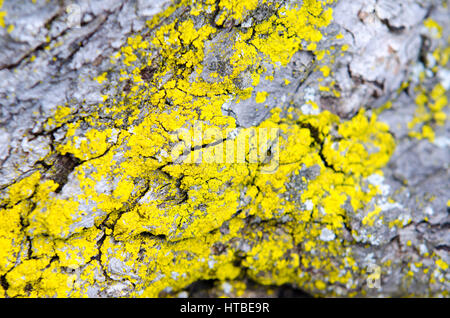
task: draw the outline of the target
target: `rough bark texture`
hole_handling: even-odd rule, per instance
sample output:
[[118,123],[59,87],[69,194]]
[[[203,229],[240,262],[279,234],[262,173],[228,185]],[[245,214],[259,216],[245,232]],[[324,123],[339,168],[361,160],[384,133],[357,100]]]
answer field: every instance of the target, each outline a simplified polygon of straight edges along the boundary
[[[409,0],[272,1],[268,0],[165,1],[161,0],[0,1],[0,293],[5,297],[223,296],[448,296],[450,285],[449,147],[448,90],[450,86],[449,47],[450,26],[448,2]],[[223,153],[221,146],[246,134],[260,136],[244,153],[243,160],[210,161],[212,156]],[[201,123],[203,139],[190,142],[181,133],[195,133]],[[269,132],[270,138],[262,139],[262,131]]]

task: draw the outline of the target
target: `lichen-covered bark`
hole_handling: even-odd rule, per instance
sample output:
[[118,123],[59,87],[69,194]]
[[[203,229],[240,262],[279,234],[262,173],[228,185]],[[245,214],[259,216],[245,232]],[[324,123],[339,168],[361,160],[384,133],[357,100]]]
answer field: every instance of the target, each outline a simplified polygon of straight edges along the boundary
[[450,86],[448,3],[442,1],[332,0],[209,0],[23,1],[0,1],[0,291],[3,297],[123,297],[196,296],[200,287],[210,296],[237,296],[286,295],[286,291],[301,290],[315,296],[448,296],[450,275],[449,188],[448,90]]

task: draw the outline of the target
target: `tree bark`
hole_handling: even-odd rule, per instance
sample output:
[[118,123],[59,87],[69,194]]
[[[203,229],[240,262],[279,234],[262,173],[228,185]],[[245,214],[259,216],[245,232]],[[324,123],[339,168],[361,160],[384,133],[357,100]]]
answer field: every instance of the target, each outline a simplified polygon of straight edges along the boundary
[[[269,1],[157,1],[152,0],[4,1],[0,9],[0,260],[0,294],[5,297],[55,297],[225,296],[448,296],[450,272],[449,159],[448,89],[450,85],[448,2],[411,0]],[[243,161],[210,162],[208,150],[223,154],[222,146],[248,132],[264,133],[275,128],[277,138],[264,140],[257,162],[251,162],[252,149],[245,151]],[[194,133],[201,123],[204,140],[182,140],[182,132]],[[201,153],[204,161],[180,163],[180,159]],[[276,163],[276,170],[263,171],[269,162]],[[185,153],[173,154],[182,144]]]

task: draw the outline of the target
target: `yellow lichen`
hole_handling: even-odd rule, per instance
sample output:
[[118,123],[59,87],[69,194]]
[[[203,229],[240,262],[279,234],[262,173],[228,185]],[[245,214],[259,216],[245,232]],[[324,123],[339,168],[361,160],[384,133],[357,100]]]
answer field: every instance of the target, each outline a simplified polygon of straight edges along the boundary
[[[387,126],[361,111],[347,122],[327,111],[308,116],[293,107],[285,117],[277,107],[270,116],[256,127],[239,130],[235,139],[230,139],[226,132],[236,128],[235,119],[222,113],[222,105],[231,100],[245,100],[255,95],[255,103],[265,103],[268,92],[254,92],[269,62],[275,68],[285,66],[301,46],[314,50],[323,36],[320,30],[331,22],[332,10],[324,1],[306,0],[301,6],[283,7],[275,1],[262,1],[278,12],[247,30],[236,30],[230,44],[229,72],[224,75],[217,72],[208,81],[202,77],[204,55],[216,48],[210,40],[219,30],[208,24],[199,27],[190,19],[178,19],[159,25],[157,20],[169,16],[178,8],[190,4],[190,13],[195,17],[205,10],[223,10],[216,22],[219,26],[232,19],[241,22],[261,1],[183,1],[172,6],[146,24],[154,30],[150,37],[132,36],[114,57],[119,85],[117,95],[105,96],[102,104],[90,106],[92,111],[74,116],[68,106],[59,106],[47,123],[47,130],[65,125],[65,136],[56,146],[52,154],[77,158],[80,164],[72,170],[69,193],[56,191],[61,185],[37,172],[9,186],[1,197],[0,232],[1,275],[6,274],[8,296],[86,296],[89,285],[104,290],[117,276],[134,284],[130,296],[157,297],[170,290],[177,291],[200,279],[237,280],[245,273],[258,283],[272,285],[290,283],[325,293],[330,284],[355,284],[352,279],[362,271],[342,237],[348,217],[346,202],[356,211],[364,209],[382,190],[367,184],[365,178],[378,172],[388,161],[396,144]],[[28,236],[32,256],[15,266],[16,258]],[[244,89],[235,84],[243,72],[249,72],[252,85]],[[369,211],[363,223],[370,226],[379,218],[379,207]],[[113,74],[104,72],[93,79],[102,84]],[[319,68],[326,78],[332,72],[327,65]],[[321,270],[326,278],[315,279],[311,273]],[[245,287],[236,283],[237,293],[242,293]],[[81,269],[78,278],[70,273],[74,269]],[[320,61],[327,52],[315,52]],[[288,186],[294,180],[301,190]],[[437,88],[434,96],[439,100],[441,93]],[[305,171],[317,171],[306,178]],[[264,133],[277,131],[265,139]],[[313,108],[320,109],[316,103],[309,101]],[[258,139],[266,142],[256,146]]]
[[[5,26],[5,24],[4,19],[7,14],[7,12],[5,11],[0,11],[0,27],[4,28]],[[0,0],[0,9],[1,9],[3,5],[3,1],[5,0]]]
[[265,102],[268,95],[268,93],[266,92],[258,92],[256,95],[255,99],[256,103],[263,103]]

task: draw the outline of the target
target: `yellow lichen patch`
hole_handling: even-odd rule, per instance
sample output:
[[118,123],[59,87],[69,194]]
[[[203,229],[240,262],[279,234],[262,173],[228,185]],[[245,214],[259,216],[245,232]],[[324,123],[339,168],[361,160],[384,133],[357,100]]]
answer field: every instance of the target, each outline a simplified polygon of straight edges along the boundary
[[[163,184],[159,186],[164,192],[163,196],[156,187],[154,194],[147,194],[153,199],[149,202],[143,202],[137,205],[135,209],[125,214],[119,221],[117,225],[117,234],[121,237],[127,237],[133,233],[149,232],[155,235],[164,235],[170,240],[196,236],[217,228],[225,221],[229,219],[237,211],[239,193],[233,188],[224,186],[228,182],[235,182],[239,184],[245,175],[246,169],[230,166],[211,164],[204,164],[199,166],[194,164],[184,164],[182,165],[171,165],[164,168],[164,172],[168,174],[170,178],[164,177],[156,182]],[[175,179],[179,184],[177,188],[175,185]]]
[[98,254],[96,243],[99,237],[100,231],[95,228],[91,228],[81,233],[72,236],[66,240],[55,240],[55,252],[58,257],[60,265],[71,269],[75,269],[85,264],[94,256]]
[[330,67],[326,65],[325,65],[321,67],[320,70],[322,73],[324,77],[328,77],[330,73]]
[[[0,11],[0,27],[4,28],[5,26],[5,24],[4,19],[7,14],[7,12],[5,11]],[[0,0],[0,9],[1,9],[3,5],[3,1],[5,0]]]
[[437,259],[439,260],[436,260],[436,265],[440,268],[445,271],[446,270],[450,267],[449,266],[446,262],[441,259]]
[[363,225],[366,225],[373,226],[374,223],[377,215],[381,212],[381,209],[379,207],[373,210],[373,211],[368,213],[366,217],[362,220]]
[[[418,139],[427,139],[432,142],[434,141],[435,133],[434,131],[437,126],[443,126],[447,119],[446,110],[449,104],[447,95],[448,93],[443,82],[434,83],[434,86],[425,85],[426,80],[425,76],[425,72],[421,72],[419,76],[419,84],[415,88],[415,100],[416,108],[413,119],[408,124],[409,136]],[[450,48],[448,38],[447,43],[440,45],[431,53],[431,57],[427,58],[425,64],[427,71],[435,77],[441,78],[438,75],[439,67],[446,67],[450,58]],[[437,23],[428,18],[425,23],[427,27],[432,28],[442,31]]]
[[[288,138],[280,141],[280,165],[275,173],[266,177],[257,174],[258,166],[248,166],[253,185],[246,188],[252,203],[244,210],[246,215],[255,215],[268,220],[276,216],[290,215],[302,222],[293,224],[292,232],[296,241],[316,242],[324,230],[319,224],[330,224],[330,231],[338,233],[345,219],[345,211],[340,207],[344,202],[349,189],[353,189],[356,181],[354,175],[346,178],[323,165],[316,147],[312,146],[313,140],[308,129],[279,122],[276,116],[259,125],[261,128],[279,126]],[[265,257],[259,257],[256,263],[245,263],[256,270],[254,279],[262,283],[280,284],[289,281],[307,282],[310,277],[304,273],[301,280],[297,279],[300,259],[295,253],[286,261],[280,260],[283,253],[279,248],[280,240],[272,241],[271,234],[266,238],[247,255],[261,255],[263,250]],[[154,201],[153,212],[128,212],[118,223],[118,234],[127,228],[135,230],[137,225],[154,235],[165,235],[171,240],[180,238],[172,235],[173,231],[178,229],[173,222],[177,216],[183,218],[184,213],[179,210],[179,206],[171,207],[173,215],[161,213],[160,201]],[[308,190],[304,195],[304,199],[314,199],[314,206],[312,216],[318,223],[311,223],[311,212],[303,213],[287,200],[280,197],[279,193],[286,192],[285,184],[288,180],[289,172],[295,173],[302,164],[311,165],[318,164],[323,170],[317,180],[309,181]],[[204,165],[201,171],[189,171],[193,168],[199,169],[201,167],[169,166],[165,170],[177,180],[181,175],[183,184],[195,184],[197,188],[202,185],[202,180],[208,179],[211,172],[217,171],[215,166]],[[304,124],[314,125],[321,134],[321,138],[325,138],[332,126],[339,120],[328,113],[324,113],[319,116],[304,116],[298,120]],[[322,267],[330,272],[330,282],[338,281],[345,283],[351,278],[350,271],[343,276],[338,274],[341,270],[328,263],[322,263],[317,258],[304,256],[302,262],[316,268]],[[215,215],[222,215],[229,218],[225,211],[236,211],[236,206],[229,209],[220,205],[220,200],[210,203],[215,205],[219,203],[217,213],[208,207],[209,200],[199,199],[199,189],[189,192],[187,204],[194,202],[203,202],[205,211],[209,210]],[[204,213],[202,223],[194,223],[196,232],[185,231],[198,238],[202,237],[210,239],[210,234],[205,232],[201,235],[203,229],[214,229],[224,221],[208,224],[208,213]],[[307,250],[326,248],[331,255],[335,255],[342,249],[338,241],[325,244],[313,244]],[[177,273],[182,272],[192,279],[195,269],[200,264],[204,269],[207,264],[193,263],[193,269],[188,271],[183,267],[175,265],[163,271],[167,273]],[[225,263],[223,267],[213,266],[221,274],[210,276],[222,279],[236,276],[234,266],[229,269],[230,263]],[[146,289],[146,295],[157,295],[163,286],[171,285],[172,278],[161,279],[150,289]],[[237,197],[233,198],[230,194],[235,193],[245,182],[232,179],[228,196],[232,203],[237,201]],[[354,189],[350,196],[356,201],[362,200],[359,206],[370,200],[371,195],[357,194]],[[236,231],[241,231],[241,226],[232,231],[230,226],[229,234],[215,239],[216,244],[229,238],[239,236]],[[167,218],[168,222],[151,222],[148,216],[156,212],[161,219]],[[350,137],[353,133],[359,137],[358,130],[350,130],[351,125],[343,123],[344,131],[349,130],[346,136]],[[260,236],[259,233],[248,232],[240,234],[249,235],[249,242],[255,241],[254,235]],[[359,115],[353,122],[354,127],[359,125],[363,115]],[[145,233],[141,230],[124,236],[118,236],[117,239],[121,240],[133,233]],[[207,186],[216,194],[218,189],[211,185]],[[166,227],[169,232],[162,232],[157,228]],[[171,249],[185,240],[169,245]],[[321,215],[320,209],[326,210],[326,215]],[[196,176],[201,176],[199,180],[191,179]],[[248,256],[247,262],[251,262],[252,258]],[[210,254],[201,253],[205,258]],[[264,277],[256,273],[266,273]],[[372,169],[376,170],[379,165],[375,165]],[[324,282],[318,284],[325,288]],[[330,184],[324,189],[323,184]],[[292,239],[287,237],[287,244]],[[217,180],[219,185],[224,181]],[[292,247],[292,242],[286,248]],[[231,274],[224,276],[227,271]],[[162,261],[161,256],[157,259]],[[167,204],[171,202],[163,201]]]
[[[374,113],[370,119],[365,116],[363,111],[360,111],[358,115],[351,121],[344,123],[339,127],[338,132],[343,139],[339,141],[327,138],[324,145],[324,155],[328,163],[336,169],[340,170],[346,173],[351,173],[358,176],[362,174],[366,176],[372,173],[375,169],[380,168],[388,162],[394,148],[394,139],[389,133],[389,127],[385,124],[376,121],[376,116]],[[362,161],[366,162],[367,166],[360,165]],[[367,169],[367,167],[373,167],[373,169]]]
[[[38,172],[11,185],[1,197],[0,242],[4,261],[0,265],[8,283],[7,296],[82,296],[95,287],[104,293],[118,281],[127,281],[133,286],[125,292],[132,296],[155,297],[179,290],[200,279],[238,282],[244,274],[261,284],[278,285],[289,283],[326,294],[331,284],[354,285],[354,277],[362,272],[343,236],[350,206],[354,213],[361,213],[380,192],[375,186],[367,185],[365,177],[375,173],[387,163],[395,145],[386,125],[362,112],[346,121],[327,111],[313,115],[305,115],[297,109],[290,109],[288,117],[277,107],[271,116],[255,127],[236,129],[235,119],[222,113],[222,106],[228,102],[255,98],[256,103],[266,103],[268,93],[253,90],[264,78],[268,64],[273,68],[287,65],[295,52],[304,46],[312,50],[323,37],[321,29],[331,23],[332,11],[324,1],[307,0],[301,5],[282,6],[276,1],[186,1],[171,6],[146,24],[151,30],[148,36],[132,35],[114,57],[117,74],[103,72],[95,80],[106,86],[106,77],[118,80],[117,94],[105,95],[103,103],[91,106],[84,114],[72,114],[68,106],[58,107],[47,128],[64,127],[66,133],[50,155],[72,155],[79,164],[71,170],[66,184],[59,184]],[[226,34],[208,23],[201,27],[189,17],[170,19],[165,24],[157,22],[188,3],[191,15],[198,17],[203,10],[223,11],[215,23],[227,27],[232,19],[241,22],[259,3],[264,3],[272,9],[265,20]],[[224,69],[213,71],[207,80],[204,76],[204,57],[220,47],[214,44],[215,35],[230,42]],[[17,266],[14,261],[26,237],[30,253]],[[375,207],[363,220],[364,225],[372,226],[380,211]],[[243,89],[237,84],[245,72],[251,85]],[[322,50],[314,53],[319,61],[329,54]],[[332,73],[327,65],[319,68],[325,77]],[[324,274],[317,280],[312,273],[319,271]],[[78,278],[68,273],[79,268]],[[273,80],[273,73],[265,75],[267,80]],[[238,289],[241,294],[245,287],[241,283]],[[442,96],[437,88],[434,97]],[[307,102],[318,110],[317,103]]]
[[59,185],[51,180],[48,180],[41,183],[38,187],[35,194],[32,199],[36,205],[34,209],[30,213],[28,217],[30,225],[27,230],[30,235],[46,234],[57,237],[65,237],[68,233],[69,227],[74,221],[71,216],[77,209],[79,203],[75,201],[54,198],[52,195]]
[[27,202],[23,202],[11,208],[1,209],[0,212],[0,275],[5,274],[14,264],[21,249],[21,244],[23,244],[24,234],[22,231],[21,221],[21,217],[30,207]]
[[94,80],[101,84],[106,80],[107,76],[107,72],[103,72],[102,74],[96,77],[94,77]]
[[436,21],[431,18],[429,18],[424,21],[424,25],[431,31],[433,32],[432,35],[436,38],[441,38],[442,36],[442,28]]
[[31,197],[35,191],[37,185],[41,177],[41,172],[37,171],[15,183],[11,185],[8,189],[7,196],[2,197],[1,204],[5,204],[8,206],[12,206],[23,200]]
[[266,92],[258,92],[256,95],[255,99],[256,103],[263,103],[265,102],[268,95],[268,93]]
[[9,286],[7,292],[8,296],[13,297],[57,297],[67,297],[69,291],[72,289],[75,276],[66,274],[62,272],[57,261],[53,261],[47,257],[25,260],[6,275],[6,280]]
[[50,130],[60,126],[64,123],[70,119],[71,109],[70,107],[64,106],[58,106],[55,111],[53,117],[50,117],[45,124],[45,128]]
[[[94,158],[99,156],[105,153],[112,145],[108,142],[112,134],[112,129],[108,128],[104,130],[100,130],[92,129],[85,133],[85,135],[81,137],[75,136],[70,136],[71,138],[65,144],[61,144],[56,147],[59,153],[63,155],[70,153],[76,157],[82,160],[86,160]],[[70,128],[67,135],[71,135],[73,133]]]
[[8,295],[12,297],[25,296],[25,290],[28,286],[32,286],[38,282],[41,276],[42,271],[49,263],[49,258],[41,258],[37,259],[25,260],[6,275],[6,279],[9,285],[8,291]]
[[[413,120],[408,123],[408,128],[410,129],[409,136],[419,139],[425,138],[434,141],[434,129],[430,126],[434,124],[441,126],[446,122],[447,117],[443,110],[448,106],[448,101],[444,87],[439,82],[429,93],[423,88],[419,87],[419,91],[415,99],[416,105],[416,109]],[[418,127],[422,128],[418,132]]]
[[272,63],[280,63],[284,67],[304,40],[310,45],[321,40],[322,36],[319,28],[326,26],[331,22],[332,16],[332,9],[328,8],[324,9],[321,1],[305,1],[301,7],[295,6],[289,9],[283,8],[279,9],[280,18],[276,19],[274,16],[254,28],[258,35],[252,42],[255,47],[272,61]]
[[292,282],[293,277],[297,276],[297,271],[299,263],[299,258],[297,254],[288,255],[284,255],[286,251],[293,247],[293,240],[287,233],[283,234],[277,235],[270,235],[267,240],[263,240],[248,253],[243,263],[244,267],[248,267],[249,275],[252,278],[263,284],[272,284],[274,280],[279,284],[282,284]]

